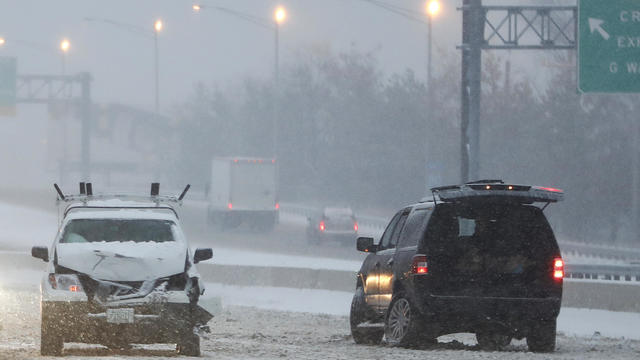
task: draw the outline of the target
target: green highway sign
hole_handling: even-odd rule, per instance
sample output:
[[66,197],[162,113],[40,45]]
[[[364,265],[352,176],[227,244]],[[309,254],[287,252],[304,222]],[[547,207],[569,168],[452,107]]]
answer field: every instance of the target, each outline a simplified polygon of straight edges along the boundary
[[17,65],[16,58],[12,57],[0,57],[0,116],[15,116],[16,110],[16,91]]
[[640,92],[640,0],[579,0],[578,7],[578,91],[583,92]]

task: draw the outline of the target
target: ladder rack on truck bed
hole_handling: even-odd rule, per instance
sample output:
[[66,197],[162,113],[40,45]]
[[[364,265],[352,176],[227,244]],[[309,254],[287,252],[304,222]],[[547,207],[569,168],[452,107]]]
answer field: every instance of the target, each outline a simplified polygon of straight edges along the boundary
[[[54,187],[57,193],[57,203],[63,202],[68,204],[64,211],[65,217],[71,210],[81,208],[106,209],[117,209],[121,208],[134,209],[162,209],[172,211],[178,218],[178,215],[172,205],[182,205],[182,201],[190,188],[189,183],[184,189],[179,196],[160,196],[159,191],[160,183],[151,183],[151,191],[149,196],[140,195],[118,194],[100,194],[94,195],[93,190],[92,183],[80,182],[80,193],[76,195],[64,194],[58,185],[54,183]],[[107,203],[110,200],[118,200],[132,202],[129,204],[124,204],[120,205]],[[98,204],[89,204],[94,201],[98,202]]]

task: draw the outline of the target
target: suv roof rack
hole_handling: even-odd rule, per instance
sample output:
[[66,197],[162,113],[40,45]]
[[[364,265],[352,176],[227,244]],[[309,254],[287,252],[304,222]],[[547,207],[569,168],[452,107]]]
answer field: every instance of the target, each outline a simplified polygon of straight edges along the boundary
[[434,201],[436,201],[436,195],[438,195],[439,200],[445,202],[450,202],[480,198],[492,197],[497,199],[501,198],[506,199],[512,199],[524,203],[530,203],[539,202],[548,203],[562,201],[564,197],[563,190],[547,187],[524,185],[506,184],[501,180],[480,180],[459,185],[451,185],[431,188]]

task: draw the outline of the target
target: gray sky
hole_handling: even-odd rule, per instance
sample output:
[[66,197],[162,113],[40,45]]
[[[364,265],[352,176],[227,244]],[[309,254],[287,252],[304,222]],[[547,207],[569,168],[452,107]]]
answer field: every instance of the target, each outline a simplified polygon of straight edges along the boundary
[[[68,55],[67,72],[90,71],[95,79],[93,94],[96,101],[122,102],[150,108],[153,104],[153,43],[152,38],[104,23],[86,23],[84,17],[100,17],[151,29],[156,18],[162,18],[166,26],[160,35],[161,108],[165,110],[184,99],[195,81],[225,85],[248,75],[262,77],[272,76],[274,36],[272,31],[213,9],[206,9],[199,14],[192,13],[190,0],[112,0],[108,1],[62,0],[54,1],[38,0],[4,1],[0,18],[0,34],[6,38],[7,44],[1,51],[2,55],[18,56],[19,73],[61,73],[61,56],[57,46],[64,36],[71,41],[71,49]],[[288,9],[288,18],[281,30],[281,61],[286,62],[298,48],[312,46],[328,47],[335,51],[346,51],[353,45],[363,51],[376,50],[383,71],[391,73],[411,68],[420,76],[424,76],[426,65],[426,25],[410,21],[359,0],[227,0],[204,2],[271,19],[274,10],[279,3]],[[455,9],[459,2],[444,0],[442,13],[434,22],[434,42],[436,47],[453,49],[460,38],[460,15]],[[395,0],[391,2],[418,12],[423,11],[424,1],[410,0]]]

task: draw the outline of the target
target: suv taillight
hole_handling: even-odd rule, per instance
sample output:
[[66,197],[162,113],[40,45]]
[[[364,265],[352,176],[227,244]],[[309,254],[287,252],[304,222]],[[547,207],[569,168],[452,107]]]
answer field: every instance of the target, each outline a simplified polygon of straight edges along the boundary
[[428,273],[427,259],[426,255],[418,254],[420,255],[415,255],[412,260],[412,262],[411,273],[419,275],[426,274]]
[[563,259],[558,257],[554,259],[553,264],[553,278],[557,280],[563,278],[564,276],[564,263]]
[[319,230],[321,231],[325,231],[325,223],[324,221],[320,221],[319,226]]

